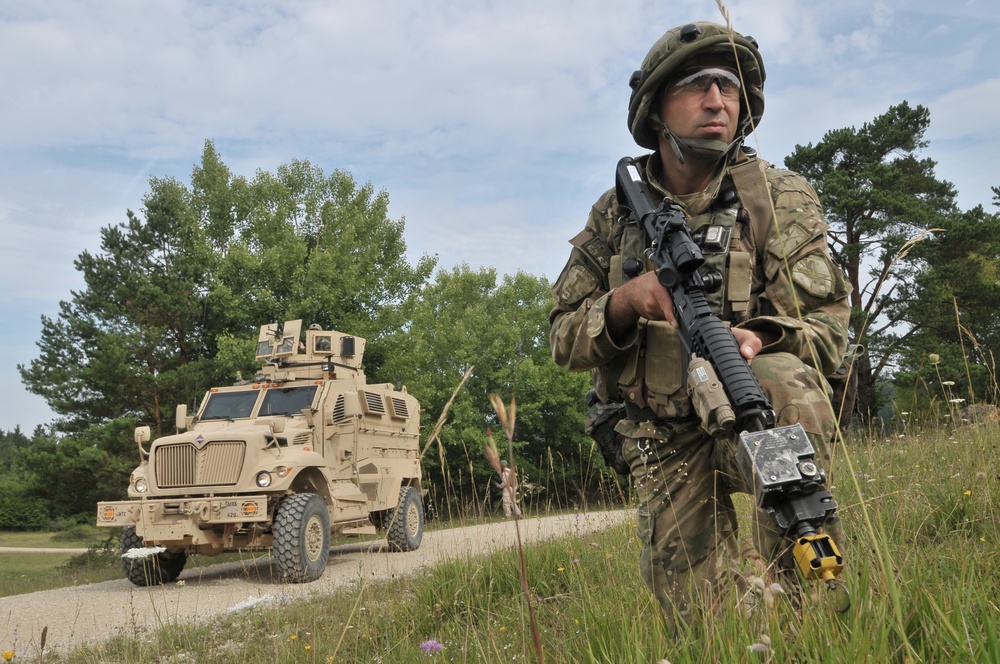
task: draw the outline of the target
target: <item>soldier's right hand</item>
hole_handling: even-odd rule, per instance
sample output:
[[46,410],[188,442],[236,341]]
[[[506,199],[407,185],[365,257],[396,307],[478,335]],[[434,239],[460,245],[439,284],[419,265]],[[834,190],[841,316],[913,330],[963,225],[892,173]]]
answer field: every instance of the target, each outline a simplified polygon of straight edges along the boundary
[[650,271],[628,281],[612,293],[605,310],[606,326],[613,339],[621,339],[638,321],[639,317],[657,321],[666,321],[675,329],[677,325],[673,310],[672,299],[667,291],[658,281],[655,272]]

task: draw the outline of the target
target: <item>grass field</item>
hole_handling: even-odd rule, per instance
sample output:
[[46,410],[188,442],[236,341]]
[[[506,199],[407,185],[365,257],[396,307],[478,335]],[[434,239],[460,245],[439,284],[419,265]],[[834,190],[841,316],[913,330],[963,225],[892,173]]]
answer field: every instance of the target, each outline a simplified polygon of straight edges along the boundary
[[[636,562],[639,549],[633,522],[593,535],[561,539],[526,549],[527,577],[545,662],[586,662],[1000,662],[1000,629],[995,624],[1000,611],[1000,547],[1000,471],[996,465],[1000,428],[966,428],[953,433],[943,431],[850,442],[835,461],[833,482],[849,538],[844,579],[852,595],[851,609],[840,615],[824,594],[797,613],[781,594],[772,608],[757,598],[752,611],[734,595],[676,637],[665,628],[659,609],[639,580]],[[451,662],[537,661],[516,551],[504,551],[481,559],[463,558],[411,578],[385,583],[364,583],[349,591],[279,606],[255,606],[203,625],[166,627],[148,638],[124,638],[45,661],[95,664],[109,662],[413,662],[436,660]]]

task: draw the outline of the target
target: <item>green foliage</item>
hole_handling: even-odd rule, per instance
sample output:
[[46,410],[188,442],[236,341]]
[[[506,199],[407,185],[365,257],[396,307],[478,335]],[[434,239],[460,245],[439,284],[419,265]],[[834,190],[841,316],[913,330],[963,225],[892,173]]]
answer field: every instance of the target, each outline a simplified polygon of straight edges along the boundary
[[0,529],[7,530],[34,530],[43,528],[48,520],[48,514],[43,503],[30,496],[24,484],[24,476],[16,474],[6,474],[0,478]]
[[50,521],[49,504],[45,499],[39,500],[32,490],[33,476],[31,467],[24,454],[30,450],[33,442],[43,442],[52,440],[40,427],[35,430],[34,437],[30,439],[21,432],[18,426],[13,431],[5,433],[0,430],[0,529],[23,530],[35,530],[43,527]]
[[[900,340],[898,381],[902,386],[921,381],[928,397],[995,403],[1000,395],[997,388],[997,360],[992,349],[1000,345],[1000,319],[996,316],[1000,303],[1000,215],[986,213],[980,206],[966,213],[949,215],[941,225],[942,230],[915,247],[912,254],[916,260],[911,274],[899,287],[900,298],[894,306],[895,317],[908,323],[912,331]],[[940,356],[937,364],[932,364],[927,358],[933,354]]]
[[124,499],[128,476],[138,463],[139,456],[132,439],[133,419],[119,419],[88,428],[82,432],[57,438],[52,437],[35,441],[23,454],[23,464],[32,471],[26,476],[24,485],[27,495],[40,504],[47,506],[50,516],[73,516],[85,513],[87,521],[92,521],[96,504],[99,500]]
[[[563,372],[552,361],[548,343],[548,313],[551,307],[550,285],[544,280],[524,273],[504,276],[499,284],[494,269],[472,270],[467,266],[461,266],[443,273],[407,306],[407,327],[386,340],[386,361],[378,375],[381,380],[395,381],[404,377],[407,389],[421,401],[424,432],[429,432],[469,366],[476,368],[456,398],[440,436],[444,467],[437,449],[431,449],[425,457],[424,470],[433,486],[458,485],[459,493],[450,497],[453,504],[483,502],[490,494],[496,478],[483,453],[488,426],[500,439],[504,437],[488,397],[497,393],[506,404],[516,397],[517,407],[514,447],[523,486],[546,476],[550,451],[559,456],[559,479],[568,475],[581,494],[592,487],[578,485],[587,481],[580,469],[587,376]],[[502,440],[502,454],[506,455],[506,440]]]

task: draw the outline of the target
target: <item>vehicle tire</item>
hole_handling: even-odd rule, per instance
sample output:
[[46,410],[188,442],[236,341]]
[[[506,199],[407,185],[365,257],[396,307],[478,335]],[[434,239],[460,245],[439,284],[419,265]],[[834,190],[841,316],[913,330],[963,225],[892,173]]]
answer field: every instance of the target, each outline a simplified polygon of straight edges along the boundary
[[399,502],[396,508],[389,510],[386,522],[388,528],[387,537],[388,550],[401,552],[414,551],[419,547],[422,540],[424,520],[423,507],[419,492],[415,487],[403,486],[400,491]]
[[317,494],[295,494],[286,498],[279,504],[275,516],[273,530],[273,552],[279,571],[285,580],[295,583],[311,582],[321,577],[325,570],[329,555],[330,539],[329,513],[323,500]]
[[175,581],[185,566],[187,556],[183,550],[171,552],[167,551],[142,558],[127,558],[123,556],[131,549],[142,548],[146,546],[142,538],[138,536],[134,525],[124,528],[121,539],[122,567],[127,579],[135,585],[142,587],[156,585]]

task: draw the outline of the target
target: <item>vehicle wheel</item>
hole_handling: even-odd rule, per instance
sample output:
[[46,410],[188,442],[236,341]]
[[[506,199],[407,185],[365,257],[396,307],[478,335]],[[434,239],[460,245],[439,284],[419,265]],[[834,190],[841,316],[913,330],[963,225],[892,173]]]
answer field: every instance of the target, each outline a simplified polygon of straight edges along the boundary
[[418,491],[415,487],[405,486],[400,489],[399,503],[396,508],[388,511],[388,517],[386,521],[388,527],[387,542],[389,550],[403,552],[417,550],[422,540],[424,519],[422,502]]
[[311,582],[321,577],[325,569],[329,554],[330,536],[329,513],[323,500],[317,494],[295,494],[284,499],[277,508],[273,529],[273,553],[283,578],[294,583]]
[[142,558],[127,558],[123,556],[131,549],[142,548],[146,546],[142,539],[137,534],[134,526],[128,526],[123,531],[121,541],[122,565],[126,578],[135,585],[144,587],[175,581],[185,566],[187,554],[182,550],[172,552],[167,551]]

